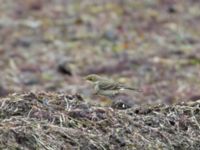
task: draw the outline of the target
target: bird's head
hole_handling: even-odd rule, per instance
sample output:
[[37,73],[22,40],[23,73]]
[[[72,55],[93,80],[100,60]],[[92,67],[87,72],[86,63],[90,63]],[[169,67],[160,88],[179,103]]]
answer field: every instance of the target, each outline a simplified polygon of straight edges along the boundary
[[101,77],[95,74],[92,74],[87,76],[84,78],[88,81],[92,82],[96,82],[102,79],[101,78]]

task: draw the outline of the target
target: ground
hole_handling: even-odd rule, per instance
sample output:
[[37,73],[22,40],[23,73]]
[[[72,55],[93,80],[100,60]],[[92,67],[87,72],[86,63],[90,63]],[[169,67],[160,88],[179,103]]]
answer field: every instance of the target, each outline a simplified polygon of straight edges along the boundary
[[80,95],[72,95],[45,93],[34,94],[34,93],[23,94],[24,95],[14,94],[10,95],[0,101],[1,110],[0,117],[0,149],[18,150],[21,149],[30,150],[35,149],[46,150],[55,150],[59,149],[70,150],[78,149],[85,150],[91,150],[95,149],[100,150],[113,150],[117,149],[128,150],[136,149],[155,150],[153,149],[172,150],[186,149],[195,150],[200,149],[200,101],[184,103],[183,102],[175,105],[153,105],[139,106],[121,110],[110,107],[96,107],[98,106],[88,104]]
[[[63,141],[71,148],[87,149],[87,147],[81,147],[84,142],[88,143],[91,150],[95,145],[99,149],[113,149],[118,148],[116,143],[120,143],[118,136],[124,138],[125,146],[131,145],[121,149],[140,149],[136,146],[145,146],[147,150],[156,148],[165,149],[178,149],[183,146],[185,150],[198,148],[199,118],[200,80],[200,32],[199,28],[200,20],[200,3],[196,0],[150,0],[133,1],[129,0],[103,0],[97,1],[87,0],[83,1],[61,0],[17,0],[0,0],[0,95],[0,125],[0,140],[2,146],[9,145],[14,142],[13,149],[71,149],[66,147],[61,147]],[[102,98],[93,94],[93,87],[84,80],[85,76],[94,73],[140,89],[141,93],[128,92],[117,97],[113,104],[103,107]],[[77,103],[69,104],[63,96],[73,99],[82,99],[81,106]],[[85,124],[75,117],[83,118],[88,115],[93,118]],[[125,119],[126,124],[124,128],[131,128],[130,135],[123,133],[127,130],[122,129],[122,123]],[[72,130],[62,124],[70,124],[69,118],[72,114]],[[106,113],[105,118],[98,120],[100,116],[95,116],[98,111],[101,115]],[[63,140],[57,146],[53,141],[58,138]],[[141,107],[146,113],[142,115],[136,109]],[[35,110],[40,118],[32,116]],[[106,133],[106,141],[100,136]],[[79,109],[74,112],[70,109],[75,107]],[[153,109],[148,113],[147,105]],[[110,116],[114,116],[113,120],[107,120]],[[149,120],[151,127],[146,128]],[[34,147],[28,147],[32,141]],[[162,112],[157,112],[155,105]],[[111,128],[116,123],[119,127]],[[97,131],[98,126],[105,126]],[[69,139],[73,134],[75,139]],[[6,135],[10,141],[5,141]],[[156,141],[154,137],[162,139]],[[49,106],[49,101],[54,103]],[[129,115],[129,110],[134,116]],[[48,136],[48,141],[43,140]],[[174,135],[176,140],[171,140]],[[183,141],[178,141],[181,136]],[[145,128],[139,129],[139,125]],[[29,95],[27,100],[24,96]],[[132,136],[136,137],[133,142]],[[98,125],[93,128],[93,124]],[[84,141],[79,141],[82,137]],[[118,130],[123,136],[119,135]],[[138,143],[140,139],[142,143]]]

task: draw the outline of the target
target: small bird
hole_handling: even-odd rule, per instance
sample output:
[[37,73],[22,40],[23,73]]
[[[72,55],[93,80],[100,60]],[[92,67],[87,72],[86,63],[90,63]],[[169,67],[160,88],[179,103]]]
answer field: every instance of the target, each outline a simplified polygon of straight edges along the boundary
[[110,97],[111,99],[111,97],[116,95],[122,90],[126,90],[124,89],[138,91],[139,93],[139,90],[134,88],[123,85],[117,82],[112,80],[106,79],[95,74],[93,74],[86,76],[85,80],[92,82],[94,84],[95,94],[97,94]]

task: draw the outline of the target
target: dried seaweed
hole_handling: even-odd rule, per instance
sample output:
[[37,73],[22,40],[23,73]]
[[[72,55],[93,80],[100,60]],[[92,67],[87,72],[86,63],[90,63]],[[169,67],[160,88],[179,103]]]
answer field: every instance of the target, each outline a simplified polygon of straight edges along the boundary
[[28,94],[16,94],[10,95],[0,100],[0,149],[42,149],[46,150],[65,149],[97,149],[101,150],[110,149],[162,149],[193,149],[195,150],[200,148],[200,101],[176,104],[171,106],[165,105],[134,106],[131,108],[122,110],[109,108],[110,107],[98,107],[86,103],[84,99],[80,100],[76,95],[70,95],[50,93],[30,93]]

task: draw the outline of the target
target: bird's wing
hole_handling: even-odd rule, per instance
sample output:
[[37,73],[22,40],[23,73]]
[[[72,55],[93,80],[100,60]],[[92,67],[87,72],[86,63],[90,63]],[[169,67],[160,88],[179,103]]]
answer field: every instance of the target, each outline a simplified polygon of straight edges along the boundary
[[102,81],[100,82],[99,82],[98,86],[100,90],[118,90],[119,89],[119,85],[117,83],[110,81]]

